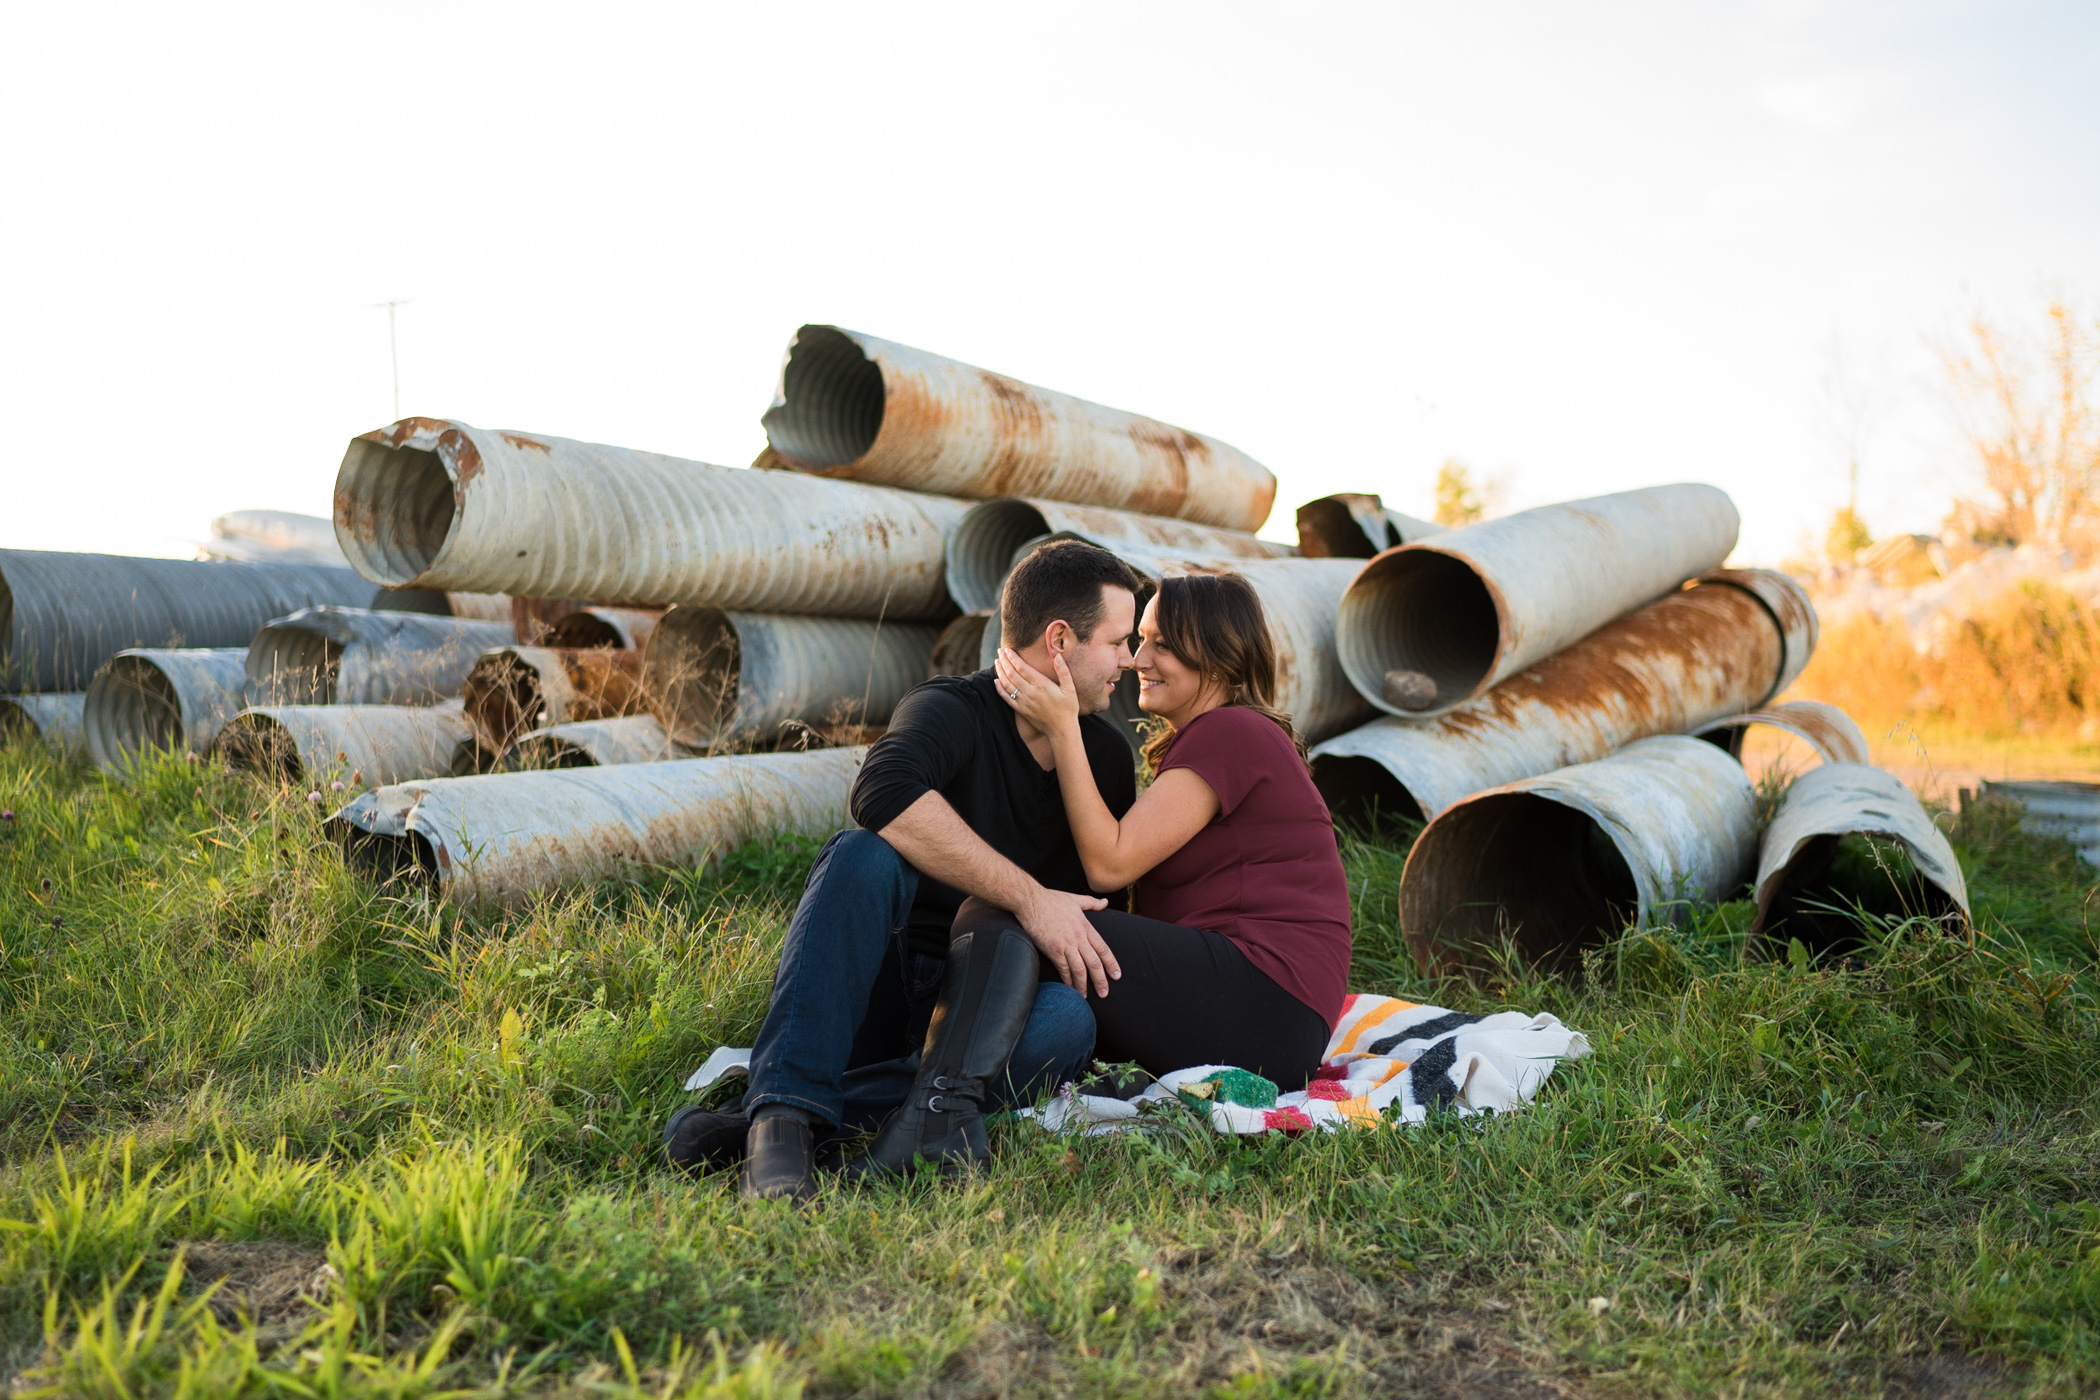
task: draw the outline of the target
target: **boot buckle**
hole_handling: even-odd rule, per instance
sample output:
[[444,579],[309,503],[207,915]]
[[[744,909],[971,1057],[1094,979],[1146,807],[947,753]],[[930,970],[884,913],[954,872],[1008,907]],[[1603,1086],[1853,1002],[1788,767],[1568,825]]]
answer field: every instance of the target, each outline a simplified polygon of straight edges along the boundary
[[926,1112],[937,1113],[945,1112],[940,1094],[935,1094],[928,1097],[925,1104]]

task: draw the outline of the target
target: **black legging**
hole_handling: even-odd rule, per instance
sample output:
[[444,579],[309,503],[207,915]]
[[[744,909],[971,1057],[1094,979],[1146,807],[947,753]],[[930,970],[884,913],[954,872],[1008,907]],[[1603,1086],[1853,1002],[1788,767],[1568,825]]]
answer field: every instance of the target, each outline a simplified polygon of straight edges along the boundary
[[[1156,1076],[1199,1065],[1218,1064],[1253,1070],[1288,1092],[1303,1089],[1324,1055],[1330,1032],[1324,1019],[1254,966],[1230,939],[1211,931],[1188,928],[1113,910],[1101,910],[1087,915],[1122,968],[1107,997],[1087,996],[1097,1024],[1095,1059],[1111,1064],[1133,1062]],[[1013,915],[974,898],[965,902],[953,926],[954,933],[1020,926]],[[1057,976],[1044,960],[1044,979]]]

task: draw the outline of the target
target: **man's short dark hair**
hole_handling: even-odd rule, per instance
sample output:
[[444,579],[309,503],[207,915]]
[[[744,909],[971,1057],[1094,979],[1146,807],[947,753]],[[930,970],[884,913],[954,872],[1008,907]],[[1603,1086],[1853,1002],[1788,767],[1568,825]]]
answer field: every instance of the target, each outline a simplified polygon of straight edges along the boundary
[[1080,541],[1066,540],[1046,544],[1027,556],[1008,575],[1003,586],[1000,614],[1002,641],[1017,649],[1035,642],[1052,622],[1063,619],[1084,641],[1091,641],[1104,613],[1103,587],[1110,584],[1136,594],[1143,584],[1133,570],[1110,552]]

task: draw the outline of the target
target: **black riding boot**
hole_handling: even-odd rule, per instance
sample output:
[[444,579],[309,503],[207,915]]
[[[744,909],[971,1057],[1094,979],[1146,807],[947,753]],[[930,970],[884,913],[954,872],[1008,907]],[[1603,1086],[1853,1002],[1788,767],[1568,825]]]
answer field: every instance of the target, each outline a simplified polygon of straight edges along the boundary
[[938,1164],[945,1175],[988,1161],[990,1152],[982,1109],[988,1089],[1006,1071],[1007,1061],[1026,1026],[1038,986],[1038,955],[1031,941],[1015,927],[964,933],[951,942],[944,982],[929,1027],[918,1075],[904,1104],[885,1121],[866,1154],[845,1165],[847,1177],[870,1178],[908,1173],[919,1156]]

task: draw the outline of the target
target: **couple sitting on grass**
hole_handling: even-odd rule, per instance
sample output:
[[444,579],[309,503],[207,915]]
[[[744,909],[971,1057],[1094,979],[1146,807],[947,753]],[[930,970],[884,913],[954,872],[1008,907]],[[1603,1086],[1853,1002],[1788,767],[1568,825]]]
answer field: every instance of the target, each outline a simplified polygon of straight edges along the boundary
[[[920,1157],[951,1171],[989,1158],[983,1113],[1032,1101],[1098,1059],[1161,1074],[1205,1063],[1247,1068],[1296,1091],[1319,1065],[1344,1001],[1351,946],[1348,890],[1329,813],[1312,783],[1287,717],[1274,710],[1276,657],[1257,595],[1230,573],[1168,578],[1136,621],[1137,576],[1109,552],[1067,541],[1030,554],[1005,581],[1000,618],[1003,646],[994,670],[932,680],[908,694],[857,776],[849,804],[859,828],[834,834],[817,859],[788,932],[739,1109],[681,1109],[663,1133],[669,1161],[688,1170],[742,1161],[745,1195],[806,1200],[815,1195],[818,1149],[880,1127],[864,1154],[843,1164],[852,1179],[908,1173]],[[1103,714],[1124,669],[1139,672],[1142,708],[1164,722],[1145,748],[1155,779],[1137,795],[1129,746]]]

